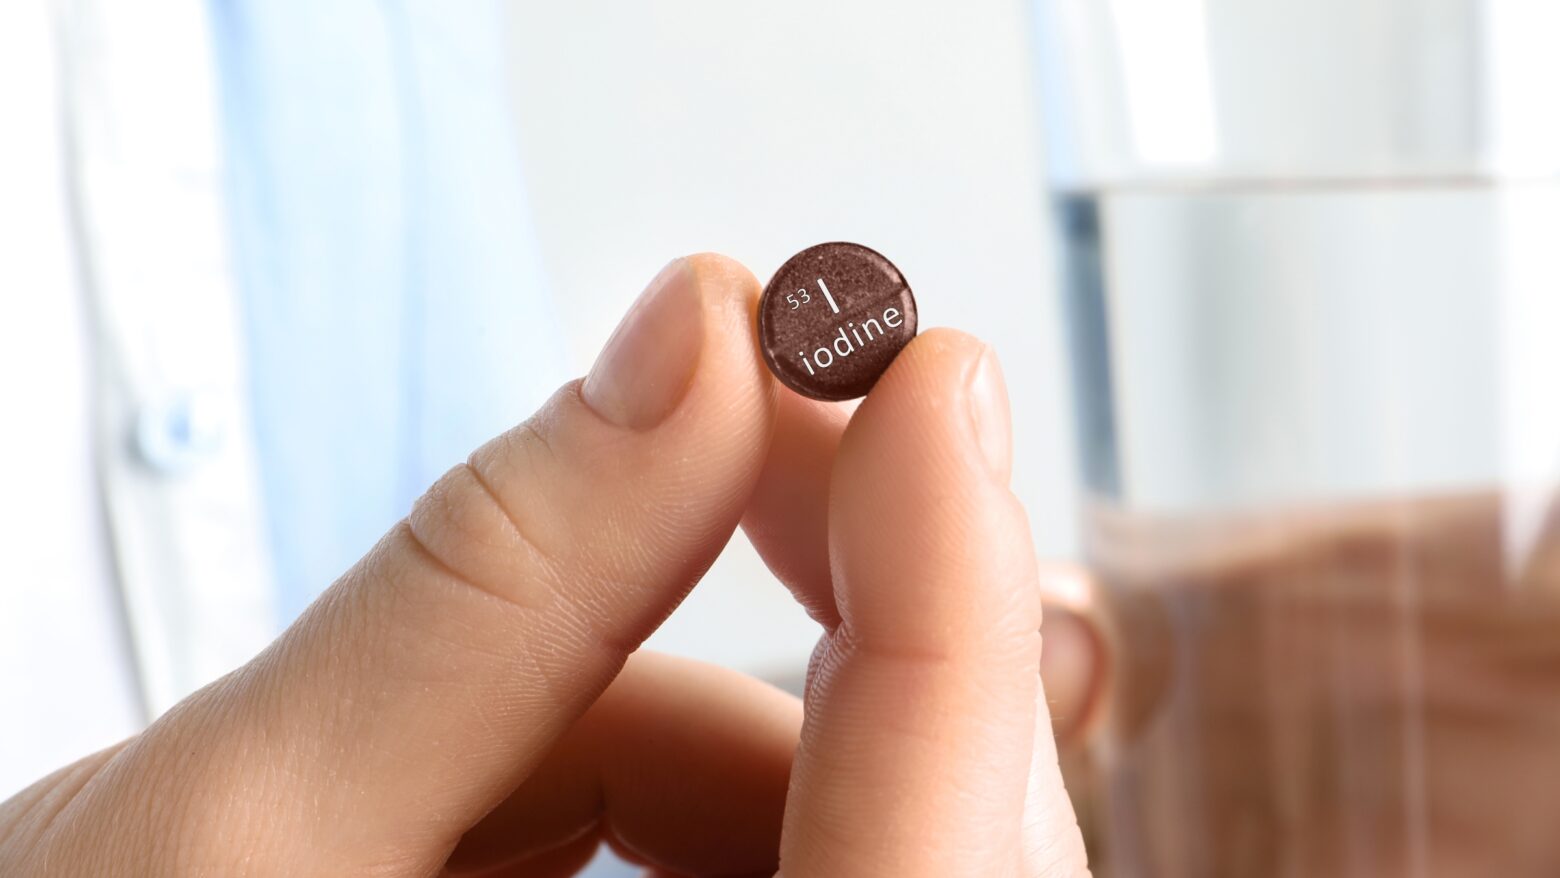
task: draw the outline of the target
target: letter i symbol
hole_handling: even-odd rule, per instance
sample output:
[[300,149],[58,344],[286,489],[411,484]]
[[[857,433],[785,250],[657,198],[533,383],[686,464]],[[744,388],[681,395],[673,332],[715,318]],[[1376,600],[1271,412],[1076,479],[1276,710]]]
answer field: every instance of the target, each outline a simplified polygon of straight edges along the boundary
[[832,312],[836,314],[840,313],[840,309],[831,294],[824,280],[821,277],[817,279],[819,286],[832,310]]

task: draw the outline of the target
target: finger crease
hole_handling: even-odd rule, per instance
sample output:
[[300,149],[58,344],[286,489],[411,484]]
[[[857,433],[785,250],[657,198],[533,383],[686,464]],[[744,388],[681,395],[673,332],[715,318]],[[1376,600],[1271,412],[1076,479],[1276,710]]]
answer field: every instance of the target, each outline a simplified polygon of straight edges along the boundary
[[509,606],[528,612],[534,612],[543,608],[541,604],[530,604],[509,593],[508,589],[502,589],[484,584],[456,569],[434,552],[409,521],[403,519],[398,525],[415,551],[422,556],[436,569],[460,586]]
[[[503,500],[500,494],[484,474],[476,462],[476,456],[474,453],[464,464],[464,468],[469,472],[478,488],[499,512],[521,545],[538,558],[550,569],[556,569],[559,562],[554,554],[541,545],[539,541],[530,537],[526,528],[521,526],[521,521]],[[540,436],[533,430],[529,430],[529,435]]]

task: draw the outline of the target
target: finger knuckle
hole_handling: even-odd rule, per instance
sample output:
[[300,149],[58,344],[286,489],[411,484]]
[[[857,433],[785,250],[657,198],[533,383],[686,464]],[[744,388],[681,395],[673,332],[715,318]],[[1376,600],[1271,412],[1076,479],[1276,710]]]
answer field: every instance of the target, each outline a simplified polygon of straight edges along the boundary
[[524,519],[512,513],[496,490],[469,461],[451,469],[415,503],[407,522],[407,532],[416,546],[456,580],[497,599],[534,610],[550,602],[552,574],[560,564],[547,539],[536,534]]

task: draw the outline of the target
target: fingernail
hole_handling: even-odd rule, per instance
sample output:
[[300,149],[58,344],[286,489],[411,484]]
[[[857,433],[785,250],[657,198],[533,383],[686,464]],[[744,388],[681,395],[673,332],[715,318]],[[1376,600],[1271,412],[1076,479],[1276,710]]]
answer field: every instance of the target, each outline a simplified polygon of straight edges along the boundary
[[967,387],[967,395],[974,438],[986,465],[995,480],[1004,484],[1009,481],[1011,469],[1011,426],[1007,394],[1001,368],[991,349],[986,347],[973,367]]
[[629,310],[597,358],[583,384],[582,396],[587,405],[608,421],[628,429],[644,429],[658,424],[674,409],[683,396],[695,370],[704,336],[704,311],[695,273],[686,259],[678,259],[662,270]]
[[1041,628],[1042,646],[1040,672],[1055,734],[1059,741],[1070,742],[1080,734],[1088,722],[1095,695],[1096,678],[1101,672],[1101,658],[1096,631],[1084,617],[1061,606],[1046,604]]

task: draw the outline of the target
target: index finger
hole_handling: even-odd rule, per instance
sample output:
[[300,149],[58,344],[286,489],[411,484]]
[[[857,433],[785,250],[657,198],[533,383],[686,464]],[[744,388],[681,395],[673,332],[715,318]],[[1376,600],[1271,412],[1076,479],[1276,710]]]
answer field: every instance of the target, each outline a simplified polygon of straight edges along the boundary
[[[139,800],[169,803],[152,816],[168,824],[136,829],[165,836],[174,850],[231,851],[261,840],[233,839],[231,827],[256,827],[270,859],[298,858],[296,874],[357,872],[393,863],[397,874],[432,874],[465,831],[504,797],[607,686],[626,658],[692,587],[731,536],[757,476],[772,429],[773,383],[763,370],[751,329],[758,288],[749,272],[729,260],[704,255],[672,263],[640,299],[585,381],[564,387],[533,419],[480,449],[437,483],[367,557],[332,586],[283,637],[241,671],[178,706],[122,752],[75,804],[83,808]],[[159,872],[158,864],[102,863],[100,873]],[[146,849],[128,841],[100,845],[103,851]]]

